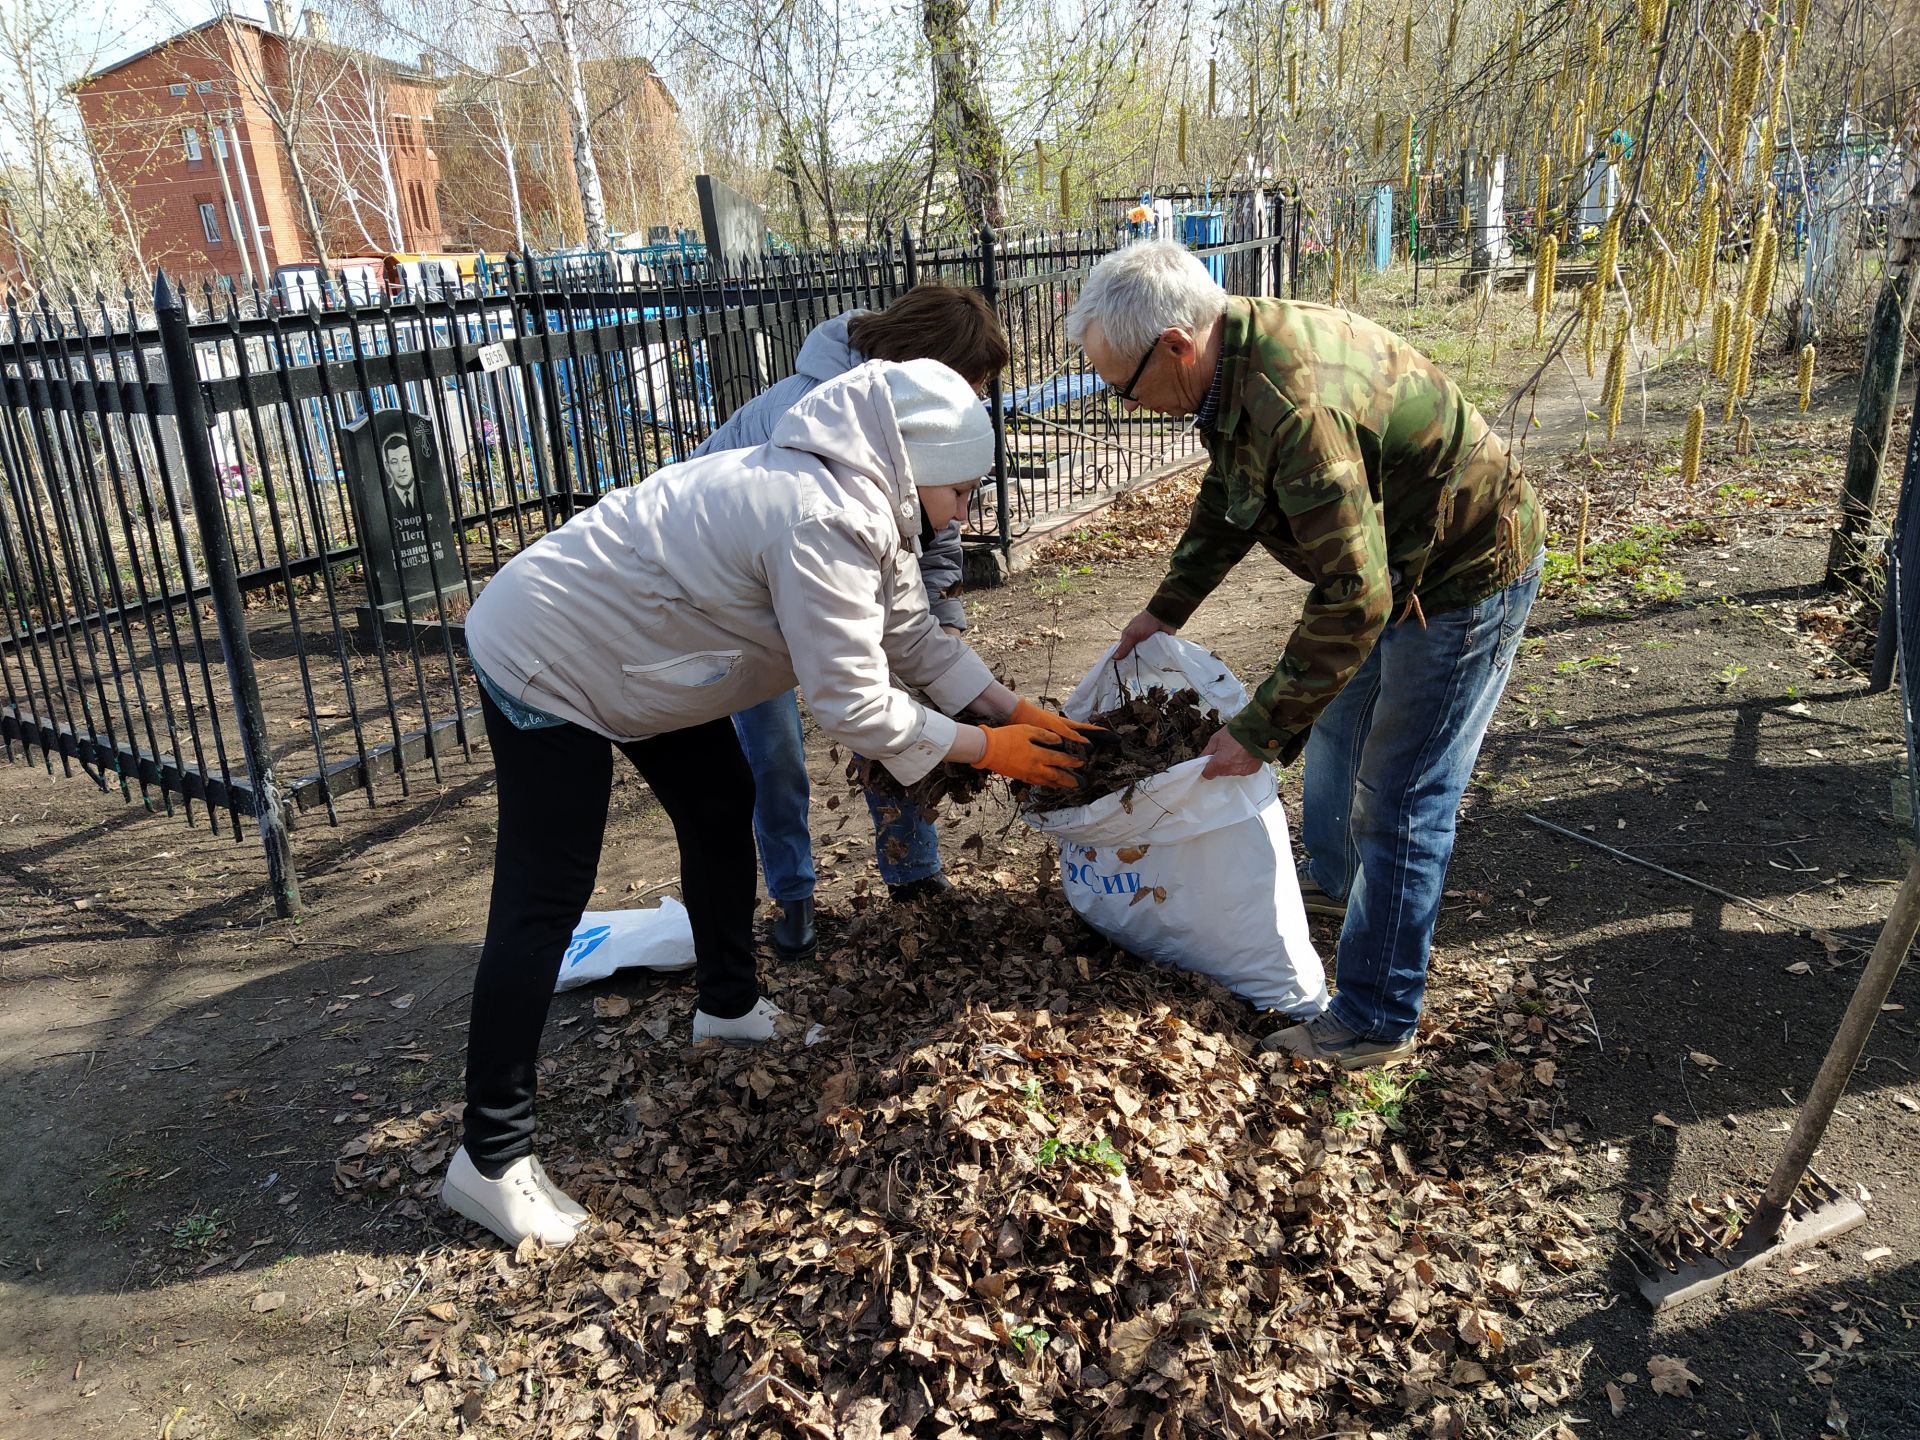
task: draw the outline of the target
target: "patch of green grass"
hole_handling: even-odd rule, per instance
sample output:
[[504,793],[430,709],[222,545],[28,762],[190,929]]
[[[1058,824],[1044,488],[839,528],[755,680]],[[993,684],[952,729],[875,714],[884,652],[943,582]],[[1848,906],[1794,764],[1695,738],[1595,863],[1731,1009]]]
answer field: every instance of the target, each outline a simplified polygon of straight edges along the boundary
[[212,1248],[226,1228],[220,1217],[220,1212],[216,1209],[210,1212],[192,1214],[177,1222],[171,1232],[171,1246],[175,1249],[205,1254]]
[[1618,653],[1604,652],[1562,661],[1555,666],[1557,674],[1568,675],[1591,669],[1618,668],[1621,663],[1621,657]]
[[1695,520],[1674,527],[1651,522],[1634,525],[1627,534],[1608,541],[1596,541],[1586,546],[1584,571],[1576,571],[1569,541],[1557,532],[1549,536],[1549,548],[1543,572],[1542,591],[1553,593],[1582,588],[1599,580],[1617,579],[1634,580],[1644,572],[1657,570],[1668,579],[1648,582],[1658,591],[1680,583],[1678,577],[1659,563],[1675,544],[1708,538],[1711,530],[1704,522]]
[[1335,1122],[1343,1127],[1352,1126],[1364,1113],[1378,1115],[1390,1130],[1401,1130],[1404,1107],[1418,1084],[1428,1073],[1422,1069],[1401,1076],[1384,1069],[1362,1071],[1357,1078],[1348,1080],[1343,1088],[1352,1105],[1335,1110]]
[[1041,1166],[1050,1165],[1059,1159],[1091,1165],[1106,1169],[1114,1175],[1124,1175],[1126,1167],[1124,1159],[1107,1137],[1101,1136],[1090,1142],[1067,1142],[1051,1136],[1041,1143],[1035,1158]]
[[1009,1330],[1009,1342],[1017,1352],[1024,1356],[1036,1355],[1044,1351],[1051,1341],[1051,1332],[1042,1326],[1031,1322],[1023,1322]]
[[108,1234],[116,1234],[126,1226],[129,1218],[127,1210],[123,1208],[119,1208],[102,1219],[99,1227],[102,1232]]
[[1659,602],[1676,600],[1684,594],[1686,587],[1684,578],[1676,571],[1661,567],[1651,567],[1641,571],[1633,577],[1632,585],[1635,595],[1644,600]]
[[1749,667],[1736,661],[1724,666],[1716,677],[1724,687],[1731,687],[1744,675],[1748,673]]
[[1732,500],[1747,504],[1758,503],[1763,497],[1759,490],[1751,486],[1739,485],[1732,482],[1725,482],[1715,487],[1713,494],[1719,498]]

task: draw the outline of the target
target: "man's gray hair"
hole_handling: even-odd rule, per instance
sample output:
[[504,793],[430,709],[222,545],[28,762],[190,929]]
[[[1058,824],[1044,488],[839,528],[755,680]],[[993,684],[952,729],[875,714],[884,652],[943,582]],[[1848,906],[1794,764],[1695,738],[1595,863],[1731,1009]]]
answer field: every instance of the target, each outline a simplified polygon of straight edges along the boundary
[[1066,321],[1069,341],[1082,346],[1087,325],[1097,320],[1108,344],[1122,355],[1141,355],[1167,328],[1182,327],[1196,334],[1220,317],[1227,308],[1228,294],[1213,278],[1203,263],[1184,246],[1171,240],[1146,240],[1132,243],[1106,256],[1093,267]]

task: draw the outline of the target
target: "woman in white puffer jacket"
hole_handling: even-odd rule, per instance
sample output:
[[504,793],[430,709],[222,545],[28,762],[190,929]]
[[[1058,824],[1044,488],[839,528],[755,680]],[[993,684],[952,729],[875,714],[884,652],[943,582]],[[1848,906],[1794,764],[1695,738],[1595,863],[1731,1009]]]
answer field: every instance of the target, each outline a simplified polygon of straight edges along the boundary
[[[450,1207],[510,1241],[568,1242],[586,1214],[551,1183],[533,1153],[535,1069],[541,1032],[567,940],[591,894],[603,839],[616,745],[642,774],[674,824],[697,958],[694,1039],[767,1040],[780,1012],[760,994],[751,933],[756,886],[752,781],[730,715],[800,684],[824,733],[911,783],[948,758],[1040,784],[1067,784],[1076,762],[1053,747],[1079,729],[996,684],[985,664],[931,615],[917,560],[922,508],[936,527],[956,516],[992,459],[992,428],[971,386],[944,365],[926,361],[866,363],[797,403],[761,447],[692,459],[609,495],[515,557],[484,587],[465,624],[497,772],[499,820],[489,920],[473,992],[464,1137],[441,1192]],[[1006,723],[975,727],[949,718],[964,708]]]

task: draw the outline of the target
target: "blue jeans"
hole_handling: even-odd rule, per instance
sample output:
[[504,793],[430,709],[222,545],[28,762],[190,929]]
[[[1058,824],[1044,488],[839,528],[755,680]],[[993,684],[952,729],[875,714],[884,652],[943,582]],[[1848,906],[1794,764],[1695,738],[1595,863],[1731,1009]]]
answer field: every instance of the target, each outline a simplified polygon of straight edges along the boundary
[[[768,893],[775,901],[784,903],[812,897],[816,879],[811,848],[808,814],[810,792],[796,691],[790,691],[733,716],[757,788],[753,822]],[[876,859],[883,882],[896,886],[940,873],[937,831],[913,810],[867,796],[874,823]]]
[[791,690],[734,715],[734,724],[755,781],[753,825],[768,894],[781,904],[812,898],[816,880],[809,829],[810,788],[796,691]]
[[1305,749],[1301,832],[1313,881],[1349,907],[1338,944],[1336,993],[1330,1007],[1335,1019],[1362,1038],[1391,1043],[1413,1035],[1422,1007],[1433,934],[1455,838],[1457,812],[1539,586],[1542,561],[1538,556],[1518,580],[1477,605],[1418,620],[1390,623],[1362,667],[1316,721]]

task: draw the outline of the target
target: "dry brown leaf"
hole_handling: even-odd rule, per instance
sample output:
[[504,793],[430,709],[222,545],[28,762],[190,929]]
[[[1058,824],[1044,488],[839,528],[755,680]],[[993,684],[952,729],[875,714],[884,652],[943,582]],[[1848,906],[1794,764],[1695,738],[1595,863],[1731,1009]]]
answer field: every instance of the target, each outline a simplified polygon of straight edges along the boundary
[[1688,1059],[1699,1068],[1710,1070],[1717,1067],[1721,1064],[1715,1057],[1704,1052],[1695,1050],[1688,1052]]
[[593,1012],[596,1017],[602,1019],[622,1019],[631,1013],[632,1003],[627,997],[615,994],[597,996],[593,1002]]
[[1608,1381],[1605,1386],[1605,1390],[1613,1417],[1617,1418],[1624,1414],[1628,1407],[1624,1390],[1616,1382]]
[[1663,1355],[1653,1355],[1648,1362],[1651,1389],[1656,1393],[1685,1398],[1690,1396],[1694,1387],[1704,1382],[1689,1369],[1689,1362],[1682,1358]]
[[251,1301],[250,1308],[256,1314],[273,1312],[286,1304],[287,1294],[283,1290],[257,1293]]

